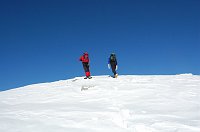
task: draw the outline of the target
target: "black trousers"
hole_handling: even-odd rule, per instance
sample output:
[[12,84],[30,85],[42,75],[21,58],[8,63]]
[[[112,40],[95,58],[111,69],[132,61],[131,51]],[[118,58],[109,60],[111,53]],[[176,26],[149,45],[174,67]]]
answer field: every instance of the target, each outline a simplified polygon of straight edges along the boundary
[[116,71],[116,63],[115,62],[111,63],[113,62],[110,63],[113,74],[116,75],[117,74]]
[[90,72],[89,68],[89,64],[86,62],[81,63],[83,64],[84,71],[86,72]]

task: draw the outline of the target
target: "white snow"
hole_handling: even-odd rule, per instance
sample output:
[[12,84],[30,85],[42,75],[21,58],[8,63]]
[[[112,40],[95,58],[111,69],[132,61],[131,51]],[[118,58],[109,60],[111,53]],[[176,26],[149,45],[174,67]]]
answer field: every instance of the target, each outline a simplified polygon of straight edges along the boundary
[[73,79],[57,81],[57,82],[46,83],[31,85],[6,91],[0,92],[0,132],[200,132],[200,76],[189,74],[181,74],[179,75],[146,75],[142,76],[136,75],[120,75],[117,79],[106,76],[96,76],[89,80],[84,80],[83,77],[77,77]]

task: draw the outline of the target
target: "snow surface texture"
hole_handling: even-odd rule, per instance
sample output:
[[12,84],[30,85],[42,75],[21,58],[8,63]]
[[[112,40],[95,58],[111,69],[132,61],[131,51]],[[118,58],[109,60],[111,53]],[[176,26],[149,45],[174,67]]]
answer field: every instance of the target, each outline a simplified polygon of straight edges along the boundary
[[128,75],[120,76],[116,79],[108,76],[94,76],[93,79],[88,80],[84,80],[83,77],[77,77],[73,79],[59,81],[50,83],[46,83],[31,85],[11,90],[0,92],[0,132],[200,132],[200,76],[197,76],[189,74],[185,74],[181,75],[139,76]]

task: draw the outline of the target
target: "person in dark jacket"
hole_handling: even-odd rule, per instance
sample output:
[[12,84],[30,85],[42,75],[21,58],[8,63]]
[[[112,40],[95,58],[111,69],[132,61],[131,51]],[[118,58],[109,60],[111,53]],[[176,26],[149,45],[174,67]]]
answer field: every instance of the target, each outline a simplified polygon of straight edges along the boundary
[[92,78],[90,74],[89,61],[89,56],[87,52],[83,53],[83,54],[80,58],[79,60],[81,61],[85,72],[86,77],[83,79],[87,79],[87,78],[91,79]]
[[117,59],[115,54],[113,53],[112,53],[109,58],[108,61],[108,67],[110,70],[110,66],[114,75],[114,78],[117,78],[118,75],[116,71],[118,68],[117,63]]

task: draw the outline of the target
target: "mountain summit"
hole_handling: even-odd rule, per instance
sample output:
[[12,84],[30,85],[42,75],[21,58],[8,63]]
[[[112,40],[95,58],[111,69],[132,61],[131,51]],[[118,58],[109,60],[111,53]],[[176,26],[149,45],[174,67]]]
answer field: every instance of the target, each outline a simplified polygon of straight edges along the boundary
[[72,79],[59,81],[48,83],[35,84],[6,91],[0,92],[0,131],[3,132],[200,132],[200,76],[189,74],[183,74],[181,75],[122,75],[117,78],[114,78],[106,76],[94,76],[91,80],[86,80],[81,77],[77,77]]

